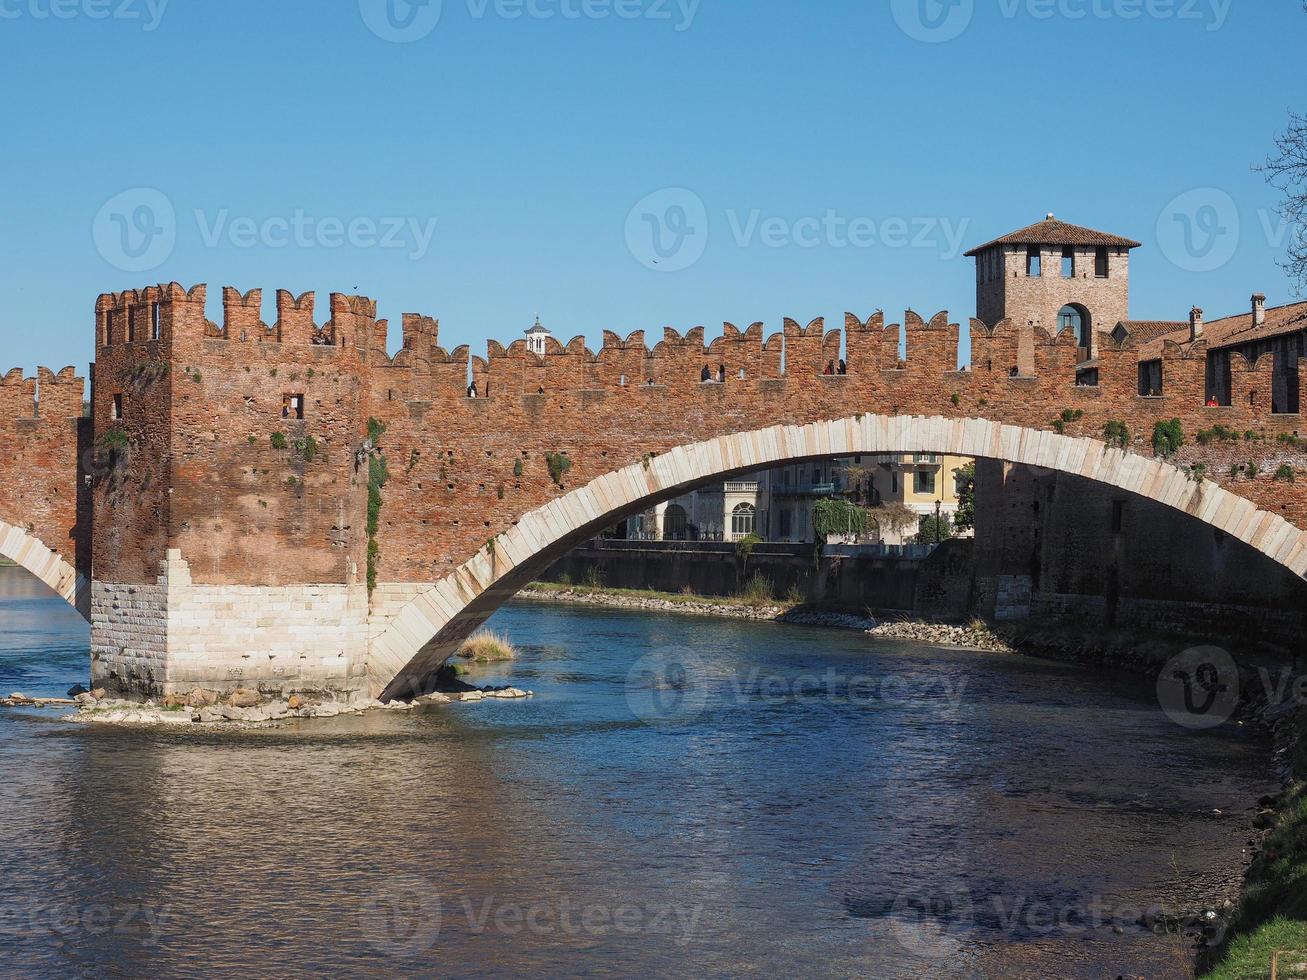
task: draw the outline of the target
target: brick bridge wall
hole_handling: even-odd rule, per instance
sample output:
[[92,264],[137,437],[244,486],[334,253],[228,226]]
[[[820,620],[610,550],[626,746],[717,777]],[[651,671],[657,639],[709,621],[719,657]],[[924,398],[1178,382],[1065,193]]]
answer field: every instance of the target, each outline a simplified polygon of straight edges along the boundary
[[[366,629],[354,620],[370,604],[366,583],[370,548],[379,585],[370,597],[374,635],[419,591],[453,573],[525,516],[608,473],[722,435],[864,415],[975,418],[1099,439],[1109,419],[1129,425],[1133,450],[1147,456],[1154,421],[1179,417],[1189,440],[1180,461],[1207,463],[1207,478],[1298,526],[1307,526],[1307,480],[1281,481],[1271,475],[1285,461],[1302,473],[1307,454],[1278,438],[1297,433],[1299,417],[1270,415],[1271,361],[1236,365],[1234,408],[1204,408],[1204,343],[1166,348],[1164,397],[1138,397],[1135,347],[1100,338],[1100,386],[1075,387],[1076,339],[1005,321],[991,326],[971,321],[973,370],[957,370],[959,329],[943,312],[927,321],[909,311],[902,326],[846,315],[844,332],[786,319],[781,333],[728,325],[709,345],[701,327],[682,335],[669,328],[651,349],[640,331],[624,339],[610,332],[596,353],[580,337],[536,357],[521,338],[506,346],[490,341],[486,358],[440,348],[438,322],[425,316],[403,316],[403,350],[387,356],[387,325],[367,298],[332,295],[328,322],[318,325],[312,294],[277,293],[277,322],[261,321],[261,293],[224,290],[221,326],[205,316],[206,289],[171,284],[99,298],[93,439],[111,434],[129,447],[96,470],[93,498],[96,676],[130,687],[158,691],[202,674],[196,663],[173,670],[186,652],[202,648],[230,683],[357,683],[368,657]],[[38,468],[35,436],[22,427],[3,430],[9,456],[23,458],[9,484],[45,480],[74,500],[78,481],[71,467],[53,482]],[[373,541],[367,535],[367,460],[361,454],[371,418],[386,426],[378,442],[389,469]],[[1218,424],[1256,437],[1235,445],[1197,446],[1196,433]],[[349,628],[305,632],[305,605]],[[304,395],[304,420],[282,418],[283,397]],[[1258,462],[1258,478],[1230,475],[1229,457]],[[725,366],[726,384],[700,383],[703,365]],[[223,603],[238,604],[249,624],[228,628]],[[26,504],[0,500],[0,520],[17,521]],[[822,375],[823,366],[844,357],[848,375]],[[554,480],[547,459],[564,456],[569,467]],[[277,637],[275,655],[259,656],[268,636]],[[55,520],[40,535],[68,535]],[[466,397],[470,373],[481,397]]]
[[91,428],[90,419],[83,418],[84,380],[69,366],[58,373],[39,367],[36,378],[25,378],[21,369],[10,370],[0,381],[0,555],[25,566],[85,613],[89,610],[85,584],[90,572],[90,494],[80,475],[82,458],[88,453]]

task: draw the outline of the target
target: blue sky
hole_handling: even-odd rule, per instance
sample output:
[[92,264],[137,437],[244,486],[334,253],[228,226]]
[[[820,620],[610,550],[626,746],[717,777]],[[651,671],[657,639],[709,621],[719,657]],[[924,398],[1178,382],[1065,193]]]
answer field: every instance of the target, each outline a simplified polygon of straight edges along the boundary
[[220,286],[262,287],[270,323],[275,289],[331,291],[360,291],[377,299],[396,343],[401,311],[438,315],[445,347],[518,337],[537,313],[561,337],[703,325],[824,317],[838,325],[845,310],[973,314],[975,285],[964,249],[1054,212],[1061,218],[1137,238],[1131,311],[1136,317],[1182,318],[1195,302],[1214,316],[1243,310],[1257,289],[1276,303],[1290,299],[1274,212],[1279,194],[1253,172],[1292,108],[1307,109],[1307,77],[1291,55],[1307,41],[1307,16],[1297,3],[1232,0],[832,0],[449,0],[413,8],[396,0],[0,0],[0,53],[7,143],[0,157],[0,324],[5,366],[84,364],[91,358],[92,305],[98,292],[172,280],[210,284],[211,318],[220,319]]

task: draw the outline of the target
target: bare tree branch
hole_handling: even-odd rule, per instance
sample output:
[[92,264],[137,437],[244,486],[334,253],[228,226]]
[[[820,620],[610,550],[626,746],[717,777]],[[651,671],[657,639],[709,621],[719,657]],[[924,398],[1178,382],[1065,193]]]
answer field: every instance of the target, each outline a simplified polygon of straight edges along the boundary
[[1291,112],[1288,127],[1275,141],[1276,152],[1258,170],[1264,174],[1268,182],[1283,192],[1284,196],[1279,212],[1288,229],[1287,256],[1283,265],[1299,292],[1307,291],[1307,115]]

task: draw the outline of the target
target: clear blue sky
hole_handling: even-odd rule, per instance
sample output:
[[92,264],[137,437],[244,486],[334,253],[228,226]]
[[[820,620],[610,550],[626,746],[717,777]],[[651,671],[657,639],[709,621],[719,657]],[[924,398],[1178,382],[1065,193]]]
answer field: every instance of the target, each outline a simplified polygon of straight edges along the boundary
[[[92,305],[98,292],[172,280],[210,284],[210,318],[220,319],[220,286],[263,287],[269,323],[276,287],[319,291],[359,291],[378,299],[396,344],[401,311],[438,315],[445,347],[520,336],[537,312],[561,338],[617,331],[767,322],[885,309],[893,322],[907,306],[927,315],[946,307],[962,322],[975,310],[972,264],[951,249],[959,234],[964,249],[1054,212],[1061,218],[1136,237],[1132,314],[1179,319],[1197,302],[1212,316],[1243,310],[1255,289],[1279,303],[1291,298],[1277,242],[1262,228],[1278,197],[1250,167],[1265,157],[1290,108],[1307,109],[1307,78],[1296,55],[1307,40],[1307,16],[1297,3],[1242,0],[956,0],[951,8],[932,0],[585,0],[533,0],[536,17],[512,0],[445,0],[432,27],[433,8],[357,0],[169,0],[74,0],[0,0],[0,57],[6,142],[0,160],[0,325],[5,365],[85,365],[91,356]],[[332,222],[403,220],[400,248],[376,246],[365,223],[339,248]],[[1224,231],[1215,247],[1185,248],[1183,221],[1199,236]],[[315,224],[288,245],[282,224],[299,214]],[[142,262],[158,267],[126,272],[144,241]],[[652,251],[653,222],[661,223],[663,252]],[[418,232],[436,219],[428,248]]]

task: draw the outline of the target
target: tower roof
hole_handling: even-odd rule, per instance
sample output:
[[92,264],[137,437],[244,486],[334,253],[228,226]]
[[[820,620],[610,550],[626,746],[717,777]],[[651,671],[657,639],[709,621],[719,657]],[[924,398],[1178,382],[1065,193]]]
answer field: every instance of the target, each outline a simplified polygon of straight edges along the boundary
[[538,315],[537,315],[535,323],[524,332],[528,335],[542,334],[551,335],[549,330],[543,326]]
[[1076,246],[1104,246],[1131,249],[1140,247],[1141,243],[1127,238],[1059,221],[1050,212],[1044,220],[1010,233],[964,253],[972,258],[982,251],[997,245],[1053,245]]

